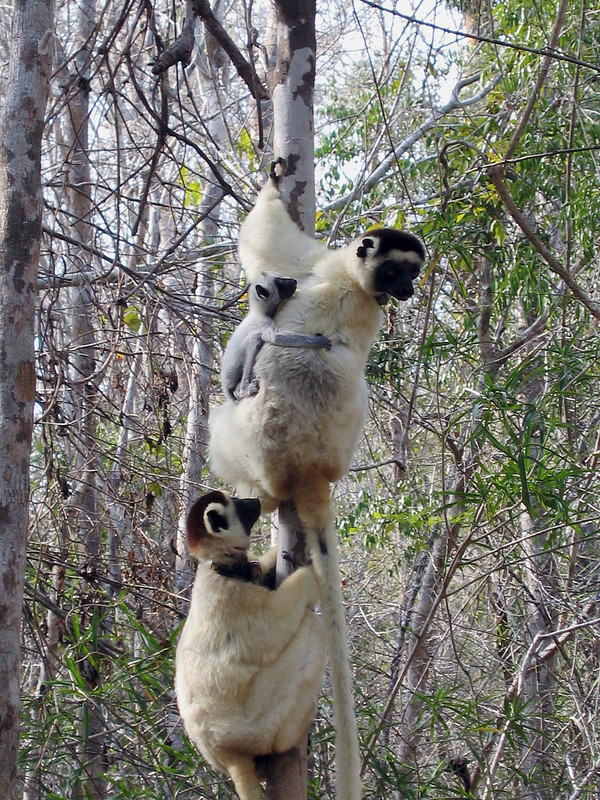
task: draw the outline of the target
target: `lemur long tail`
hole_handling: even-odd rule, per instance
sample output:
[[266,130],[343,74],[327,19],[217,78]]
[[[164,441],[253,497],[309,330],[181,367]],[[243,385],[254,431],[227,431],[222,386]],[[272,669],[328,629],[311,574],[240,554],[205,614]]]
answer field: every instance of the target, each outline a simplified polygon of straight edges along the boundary
[[360,775],[361,759],[358,741],[358,729],[353,699],[352,680],[341,584],[337,538],[329,495],[328,484],[326,503],[320,504],[318,500],[325,501],[325,497],[320,497],[318,492],[311,491],[305,505],[300,497],[296,499],[299,515],[305,529],[309,553],[320,584],[322,613],[327,633],[334,706],[334,720],[336,731],[336,765],[337,769],[336,792],[337,800],[362,800],[362,788]]
[[[358,742],[358,731],[354,705],[351,673],[339,567],[339,558],[335,531],[331,529],[311,543],[309,537],[309,551],[320,582],[323,619],[327,629],[330,646],[330,665],[334,706],[334,720],[336,731],[336,755],[337,769],[336,792],[337,800],[361,800],[362,794],[360,774],[361,760]],[[327,552],[323,552],[323,542],[326,546]]]

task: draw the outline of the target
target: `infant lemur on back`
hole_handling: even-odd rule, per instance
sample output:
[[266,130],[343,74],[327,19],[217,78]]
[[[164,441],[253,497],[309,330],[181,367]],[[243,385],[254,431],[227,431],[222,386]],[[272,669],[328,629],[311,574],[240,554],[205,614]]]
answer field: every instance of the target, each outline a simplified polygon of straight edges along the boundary
[[250,286],[248,292],[248,313],[231,336],[221,362],[221,381],[223,390],[228,398],[234,401],[257,394],[259,390],[259,382],[254,376],[254,365],[257,354],[265,342],[278,346],[289,347],[323,348],[329,350],[332,342],[320,334],[310,335],[283,332],[277,329],[274,317],[282,302],[292,296],[296,290],[297,282],[294,278],[279,277],[271,273],[262,273],[259,280],[254,281]]

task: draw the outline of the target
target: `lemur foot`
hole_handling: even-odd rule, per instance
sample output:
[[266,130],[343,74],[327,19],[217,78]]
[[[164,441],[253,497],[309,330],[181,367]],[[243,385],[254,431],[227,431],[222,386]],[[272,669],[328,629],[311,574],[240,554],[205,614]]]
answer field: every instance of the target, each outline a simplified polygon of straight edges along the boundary
[[[286,163],[285,159],[281,157],[278,157],[271,162],[270,169],[270,178],[277,188],[281,179],[285,173]],[[277,167],[281,167],[278,172]]]
[[260,386],[258,379],[254,379],[249,382],[245,384],[240,383],[234,392],[235,399],[240,400],[246,397],[254,396],[259,392]]
[[282,553],[282,559],[287,563],[294,569],[298,568],[298,567],[310,565],[312,562],[310,558],[306,558],[300,559],[296,558],[293,554],[288,551],[284,550]]
[[326,337],[322,334],[317,334],[313,337],[318,341],[318,347],[328,350],[330,350],[332,346],[332,342]]

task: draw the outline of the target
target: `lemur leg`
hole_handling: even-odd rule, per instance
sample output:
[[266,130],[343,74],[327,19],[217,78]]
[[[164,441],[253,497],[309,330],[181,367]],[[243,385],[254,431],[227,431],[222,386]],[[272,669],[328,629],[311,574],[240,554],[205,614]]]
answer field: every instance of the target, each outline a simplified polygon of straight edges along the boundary
[[263,794],[260,782],[256,771],[254,758],[248,755],[230,752],[224,753],[220,752],[219,756],[234,784],[235,788],[240,800],[263,800]]
[[253,378],[253,372],[256,358],[263,344],[264,339],[262,335],[258,333],[251,337],[247,343],[242,375],[240,382],[234,391],[236,399],[240,399],[257,394],[259,389],[258,380]]
[[310,473],[305,472],[302,479],[295,483],[294,492],[294,500],[307,537],[307,543],[310,548],[311,540],[317,539],[322,552],[327,553],[327,534],[334,528],[334,514],[331,499],[331,491],[329,481],[315,470]]

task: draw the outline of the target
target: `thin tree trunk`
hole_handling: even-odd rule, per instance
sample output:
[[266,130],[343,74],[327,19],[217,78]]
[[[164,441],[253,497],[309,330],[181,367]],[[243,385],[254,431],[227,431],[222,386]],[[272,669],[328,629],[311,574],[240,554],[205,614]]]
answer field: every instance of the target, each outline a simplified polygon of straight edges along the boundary
[[[96,421],[97,389],[95,384],[96,354],[93,295],[90,287],[84,284],[72,291],[72,349],[73,403],[76,420],[78,486],[73,496],[71,506],[77,527],[83,570],[93,573],[99,563],[101,543],[97,491],[97,466]],[[96,18],[94,0],[80,0],[76,14],[77,38],[80,48],[75,58],[70,84],[70,96],[66,107],[67,117],[66,127],[69,146],[68,198],[77,239],[82,245],[78,256],[82,264],[87,263],[91,237],[91,183],[88,146],[91,39]],[[74,793],[76,797],[101,800],[105,794],[104,767],[102,760],[102,744],[104,736],[104,722],[100,705],[90,698],[82,707],[81,731],[83,776]],[[92,690],[101,682],[99,659],[86,659],[81,662],[81,673]],[[88,613],[95,614],[93,605]],[[84,593],[89,589],[84,581]]]
[[[208,437],[208,424],[209,402],[214,360],[214,348],[212,342],[212,320],[200,317],[193,341],[186,335],[182,344],[187,353],[191,348],[191,356],[186,367],[188,394],[188,408],[183,457],[184,466],[179,485],[180,511],[177,530],[175,583],[176,591],[181,598],[183,610],[187,610],[187,598],[193,577],[187,550],[185,523],[189,506],[201,488],[206,458],[205,454]],[[217,41],[204,28],[204,46],[196,52],[196,63],[200,94],[203,98],[203,109],[208,131],[213,142],[223,147],[228,139],[223,121],[219,83],[226,87],[228,64]],[[204,185],[199,213],[204,217],[198,231],[199,237],[206,242],[213,240],[218,232],[220,198],[222,194],[221,187],[207,178]],[[195,298],[200,305],[206,304],[214,295],[213,280],[209,269],[204,269],[197,277]],[[217,9],[215,13],[220,20],[222,9]]]
[[[404,706],[401,740],[397,755],[398,760],[403,767],[410,769],[416,768],[421,752],[422,739],[421,733],[426,722],[418,722],[422,718],[423,702],[431,660],[431,617],[446,574],[446,564],[449,553],[454,549],[462,524],[463,503],[460,499],[471,479],[479,459],[481,442],[480,416],[474,414],[468,435],[464,437],[469,444],[462,453],[456,453],[458,463],[454,466],[448,488],[450,511],[433,545],[429,559],[422,578],[411,622],[411,633],[409,637],[410,660],[406,668],[407,697]],[[494,380],[501,362],[491,343],[489,325],[492,305],[491,266],[487,258],[480,258],[479,263],[479,298],[476,306],[479,310],[477,328],[482,367],[479,383],[483,383],[484,379]]]
[[[543,635],[547,635],[556,629],[558,614],[552,600],[557,594],[556,578],[552,552],[547,548],[548,534],[543,532],[546,527],[544,509],[532,499],[520,514],[521,529],[525,557],[523,563],[527,593],[527,646]],[[527,674],[523,683],[522,701],[527,708],[529,740],[525,745],[521,772],[524,777],[523,800],[551,800],[553,792],[548,783],[551,737],[549,722],[554,712],[554,686],[553,669],[556,660],[552,657]],[[530,429],[529,445],[523,455],[531,465],[542,463],[542,431],[533,418],[529,423]],[[531,377],[524,383],[523,394],[529,408],[534,410],[544,390],[537,368],[538,363],[534,361]],[[523,326],[527,328],[531,321],[526,318]]]
[[33,405],[35,394],[34,337],[35,304],[39,263],[42,215],[41,176],[41,141],[48,90],[52,47],[53,5],[52,0],[15,0],[13,8],[12,49],[6,85],[7,90],[0,122],[0,492],[0,729],[0,797],[15,800],[20,794],[17,785],[17,757],[19,742],[20,623],[22,610],[28,517],[29,475]]

